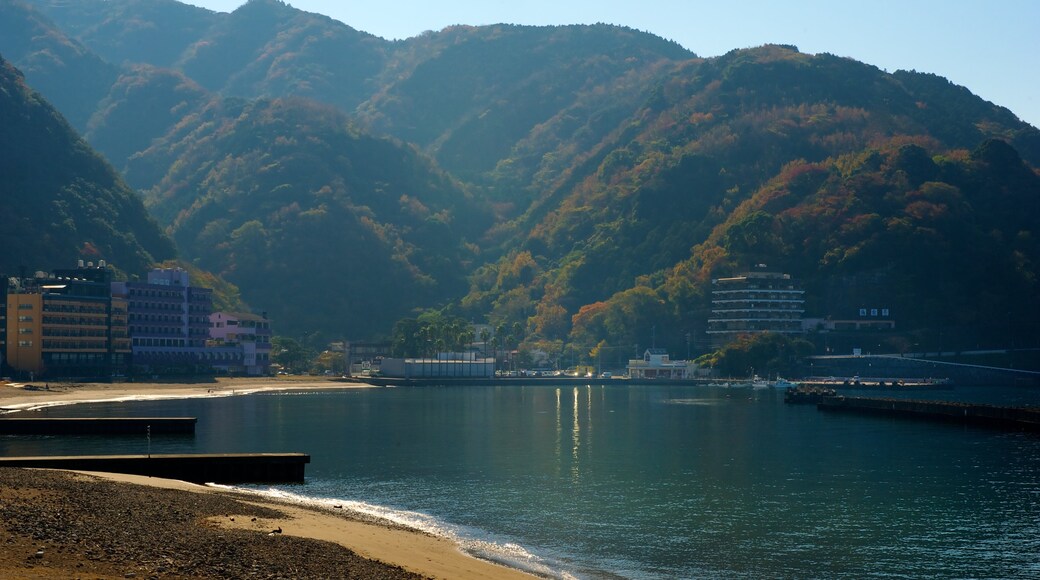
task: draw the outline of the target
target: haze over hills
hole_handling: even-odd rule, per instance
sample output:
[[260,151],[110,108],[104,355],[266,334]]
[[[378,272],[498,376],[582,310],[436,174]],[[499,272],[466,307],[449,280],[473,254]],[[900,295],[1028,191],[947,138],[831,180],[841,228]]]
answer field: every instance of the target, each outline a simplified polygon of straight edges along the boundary
[[[1040,133],[1002,108],[931,74],[901,71],[891,74],[851,59],[799,53],[793,46],[763,46],[705,60],[664,39],[618,26],[456,27],[393,43],[273,0],[255,0],[227,15],[172,2],[36,0],[38,12],[12,0],[0,0],[7,28],[45,30],[46,34],[0,35],[0,52],[11,55],[50,100],[69,103],[88,139],[128,176],[189,259],[238,283],[247,302],[264,305],[287,332],[363,338],[388,331],[394,319],[416,307],[445,305],[473,320],[522,325],[529,341],[559,350],[561,344],[646,344],[653,328],[660,343],[678,349],[687,333],[703,330],[711,276],[733,273],[753,263],[769,262],[805,280],[814,316],[838,315],[839,280],[885,280],[878,298],[897,306],[902,327],[926,338],[943,312],[970,312],[948,322],[960,336],[996,341],[1008,318],[1022,321],[1014,333],[1035,338],[1036,298]],[[101,97],[66,76],[49,55],[56,46],[73,47],[107,87]],[[292,295],[315,301],[332,286],[338,293],[321,316],[309,316]],[[961,263],[957,274],[920,265]]]
[[0,172],[0,196],[4,208],[0,215],[0,272],[10,275],[58,267],[71,267],[76,259],[95,260],[106,259],[123,272],[138,273],[154,262],[174,257],[174,246],[148,214],[138,196],[126,186],[118,174],[73,131],[59,113],[26,85],[21,73],[0,57]]

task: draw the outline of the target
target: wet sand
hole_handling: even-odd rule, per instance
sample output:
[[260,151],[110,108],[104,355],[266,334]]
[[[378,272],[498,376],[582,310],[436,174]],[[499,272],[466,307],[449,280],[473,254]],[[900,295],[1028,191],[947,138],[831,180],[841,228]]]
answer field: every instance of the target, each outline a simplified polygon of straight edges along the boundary
[[[374,521],[360,514],[295,504],[178,481],[119,474],[0,468],[0,526],[5,532],[0,542],[0,578],[438,578],[462,580],[532,578],[527,574],[469,556],[448,540]],[[149,383],[87,384],[32,383],[51,389],[35,390],[0,384],[0,408],[27,409],[53,404],[150,398],[176,398],[236,395],[262,391],[363,388],[369,385],[312,378],[294,379],[224,379],[211,383],[187,384]]]

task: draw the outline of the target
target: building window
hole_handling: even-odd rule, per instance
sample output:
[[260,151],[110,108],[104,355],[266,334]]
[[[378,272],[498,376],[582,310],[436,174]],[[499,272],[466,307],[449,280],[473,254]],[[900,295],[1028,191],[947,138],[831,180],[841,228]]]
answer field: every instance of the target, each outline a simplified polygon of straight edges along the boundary
[[18,347],[31,347],[33,343],[32,342],[31,340],[19,340],[18,343]]
[[31,322],[33,321],[33,317],[28,315],[22,315],[18,316],[18,321],[21,322]]
[[33,308],[33,304],[30,304],[22,303],[18,305],[18,309],[21,310],[32,310]]
[[21,334],[33,334],[33,328],[28,328],[22,327],[18,329],[18,333]]

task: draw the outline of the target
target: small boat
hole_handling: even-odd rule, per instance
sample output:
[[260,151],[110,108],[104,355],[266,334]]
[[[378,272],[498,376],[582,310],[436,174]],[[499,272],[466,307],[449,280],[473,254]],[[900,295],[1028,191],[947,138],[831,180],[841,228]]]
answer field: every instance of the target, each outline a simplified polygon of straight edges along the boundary
[[771,382],[758,376],[757,374],[752,377],[751,385],[754,389],[758,390],[770,388],[772,386],[773,386]]
[[798,386],[798,384],[787,380],[780,377],[778,377],[776,381],[772,384],[774,388],[783,389],[787,389],[794,388]]

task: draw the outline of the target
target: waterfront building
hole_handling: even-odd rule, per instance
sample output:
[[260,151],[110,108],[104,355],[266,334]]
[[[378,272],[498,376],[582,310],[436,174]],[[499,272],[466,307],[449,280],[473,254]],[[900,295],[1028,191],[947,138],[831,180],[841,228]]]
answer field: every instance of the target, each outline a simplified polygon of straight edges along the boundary
[[232,374],[265,375],[270,372],[271,327],[265,313],[259,316],[249,313],[223,312],[214,312],[209,315],[209,336],[207,352],[209,362],[214,368]]
[[156,268],[149,272],[146,281],[113,282],[111,286],[112,298],[127,301],[133,366],[144,371],[192,373],[210,369],[206,348],[210,324],[209,316],[212,311],[212,289],[190,286],[188,272],[179,268]]
[[130,353],[125,300],[113,299],[110,290],[112,274],[103,260],[97,265],[80,261],[78,268],[53,271],[52,275],[38,271],[33,278],[17,278],[14,286],[7,290],[6,303],[7,364],[16,372],[27,374],[30,379],[40,376],[104,378],[125,372]]
[[801,319],[804,312],[804,291],[789,274],[771,271],[762,263],[745,273],[735,277],[712,279],[712,306],[707,332],[710,336],[714,347],[725,345],[741,334],[772,332],[786,334],[800,334],[804,332]]
[[494,376],[495,366],[495,358],[483,357],[474,352],[460,352],[458,353],[440,353],[434,358],[385,358],[381,361],[380,374],[387,377],[406,378],[490,378]]
[[666,349],[650,348],[645,351],[642,359],[630,359],[627,368],[629,379],[685,379],[693,377],[697,368],[695,364],[689,361],[671,361]]

